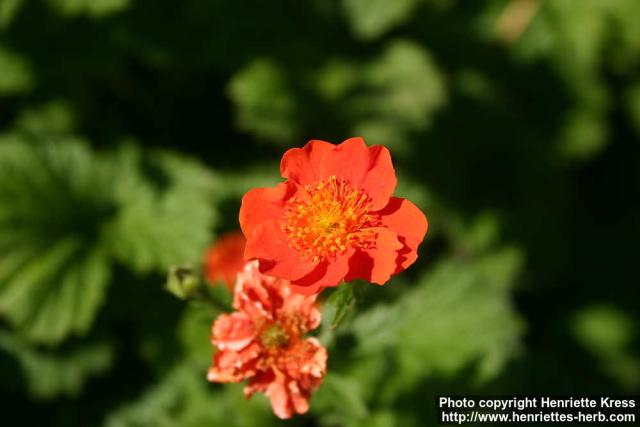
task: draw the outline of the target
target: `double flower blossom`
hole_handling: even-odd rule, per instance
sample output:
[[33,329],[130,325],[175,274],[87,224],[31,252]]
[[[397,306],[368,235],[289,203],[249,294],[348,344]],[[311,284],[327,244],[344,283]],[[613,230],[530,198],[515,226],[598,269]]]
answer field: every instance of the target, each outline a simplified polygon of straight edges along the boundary
[[212,325],[212,343],[218,350],[214,356],[212,365],[208,372],[208,380],[214,382],[237,382],[249,380],[244,390],[245,396],[249,397],[259,391],[265,393],[270,400],[275,414],[281,418],[289,418],[295,413],[304,413],[308,410],[310,393],[319,386],[326,371],[327,352],[315,338],[305,338],[305,334],[319,326],[321,315],[315,296],[307,296],[294,293],[286,280],[265,276],[258,271],[258,261],[250,261],[239,274],[234,292],[233,313],[220,315]]
[[427,232],[427,220],[423,213],[410,201],[392,196],[397,182],[389,151],[383,146],[367,147],[361,138],[351,138],[337,145],[322,141],[311,141],[303,147],[288,150],[281,160],[281,175],[287,180],[275,187],[251,189],[243,198],[239,216],[241,228],[246,240],[244,258],[249,261],[237,278],[234,290],[234,313],[221,315],[213,324],[212,343],[218,349],[207,377],[212,382],[235,382],[249,380],[244,393],[248,397],[258,391],[267,394],[277,417],[284,418],[308,411],[310,394],[319,386],[326,371],[327,352],[315,338],[305,338],[305,334],[317,328],[322,318],[315,298],[323,289],[358,279],[381,285],[416,261],[418,247]]

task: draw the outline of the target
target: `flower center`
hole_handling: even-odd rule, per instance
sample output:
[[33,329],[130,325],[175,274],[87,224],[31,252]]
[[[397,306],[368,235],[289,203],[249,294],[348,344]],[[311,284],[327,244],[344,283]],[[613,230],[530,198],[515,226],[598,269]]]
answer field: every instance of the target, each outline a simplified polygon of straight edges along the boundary
[[369,229],[375,225],[376,216],[369,211],[370,205],[368,196],[362,191],[352,187],[343,181],[339,181],[332,175],[328,180],[312,185],[304,186],[305,196],[291,198],[285,206],[286,222],[283,228],[289,238],[290,245],[304,254],[305,258],[317,261],[332,257],[345,251],[348,246],[366,247],[372,243],[373,232]]
[[260,335],[260,340],[263,345],[268,348],[279,347],[285,346],[289,343],[290,337],[282,327],[277,324],[273,324],[268,326],[264,329]]

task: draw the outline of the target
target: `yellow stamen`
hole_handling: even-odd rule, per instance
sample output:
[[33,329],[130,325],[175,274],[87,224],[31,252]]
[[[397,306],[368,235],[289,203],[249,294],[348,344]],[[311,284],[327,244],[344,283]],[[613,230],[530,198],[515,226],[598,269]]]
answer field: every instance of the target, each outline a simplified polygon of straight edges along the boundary
[[345,251],[349,247],[368,247],[372,244],[373,234],[371,228],[376,226],[378,218],[374,213],[370,212],[370,202],[368,197],[362,190],[354,188],[332,175],[328,180],[305,186],[303,195],[290,199],[285,207],[286,216],[283,228],[289,237],[290,245],[303,253],[305,259],[316,261],[332,257]]

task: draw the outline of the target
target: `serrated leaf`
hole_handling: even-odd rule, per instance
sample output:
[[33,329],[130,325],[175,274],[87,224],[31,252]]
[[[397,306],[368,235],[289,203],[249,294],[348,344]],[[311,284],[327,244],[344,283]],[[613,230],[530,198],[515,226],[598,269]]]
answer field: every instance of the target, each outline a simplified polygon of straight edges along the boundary
[[523,328],[522,323],[509,303],[509,289],[512,285],[520,264],[520,256],[516,250],[505,250],[488,254],[470,262],[450,260],[439,265],[422,278],[419,286],[404,294],[400,300],[393,304],[379,305],[359,315],[354,321],[352,327],[358,341],[358,353],[364,356],[391,350],[397,369],[396,375],[387,381],[386,398],[391,398],[401,390],[406,390],[422,378],[437,373],[446,375],[455,373],[470,363],[475,362],[477,379],[483,381],[493,378],[518,348],[518,340]]
[[[82,142],[75,140],[62,140],[45,144],[29,144],[16,137],[6,137],[0,143],[0,250],[3,260],[0,264],[0,313],[35,342],[56,343],[73,333],[81,334],[86,331],[101,303],[110,274],[108,257],[100,248],[98,241],[101,221],[114,206],[104,179],[106,171],[103,164],[93,156]],[[95,191],[101,191],[101,198],[96,197]]]
[[163,152],[154,152],[143,158],[137,148],[125,148],[114,153],[99,154],[92,152],[84,142],[68,138],[29,142],[16,134],[0,139],[0,278],[0,314],[32,340],[42,343],[57,344],[71,334],[81,335],[88,330],[101,304],[111,273],[111,267],[114,256],[127,266],[140,272],[165,271],[168,265],[182,261],[198,261],[209,240],[209,233],[216,211],[211,196],[217,181],[205,168],[190,160]]
[[[165,272],[172,264],[197,262],[210,240],[210,233],[217,215],[214,200],[219,179],[198,163],[182,157],[164,152],[149,153],[143,161],[139,152],[129,152],[126,161],[131,163],[132,176],[123,179],[117,189],[121,195],[122,208],[114,222],[110,224],[108,233],[111,248],[116,257],[123,263],[140,272],[147,272],[155,269]],[[137,171],[147,170],[147,176]]]

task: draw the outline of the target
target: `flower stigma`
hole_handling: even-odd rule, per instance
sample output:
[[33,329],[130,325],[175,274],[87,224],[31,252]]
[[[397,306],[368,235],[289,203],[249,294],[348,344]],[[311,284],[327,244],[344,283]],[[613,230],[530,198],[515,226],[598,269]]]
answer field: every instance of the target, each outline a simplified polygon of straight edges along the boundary
[[284,329],[277,324],[273,324],[268,326],[264,329],[260,335],[260,340],[263,345],[268,348],[281,347],[288,345],[290,338]]

